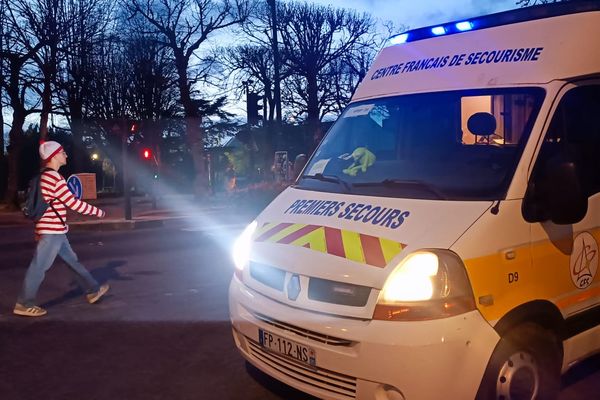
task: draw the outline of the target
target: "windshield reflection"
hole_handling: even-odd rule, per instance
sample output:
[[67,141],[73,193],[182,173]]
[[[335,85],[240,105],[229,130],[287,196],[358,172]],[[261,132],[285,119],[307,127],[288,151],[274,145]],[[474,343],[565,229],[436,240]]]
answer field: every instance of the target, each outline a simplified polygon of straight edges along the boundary
[[298,182],[297,187],[321,191],[392,197],[459,200],[496,200],[504,197],[543,98],[544,91],[539,88],[489,90],[434,93],[393,97],[366,101],[350,105],[334,125],[314,154]]

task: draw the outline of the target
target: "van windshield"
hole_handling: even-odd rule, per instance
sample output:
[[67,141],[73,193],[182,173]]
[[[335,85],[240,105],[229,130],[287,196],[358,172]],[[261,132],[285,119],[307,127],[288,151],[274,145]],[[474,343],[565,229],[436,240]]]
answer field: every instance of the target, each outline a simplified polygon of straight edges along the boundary
[[298,180],[297,187],[312,190],[377,196],[450,200],[490,200],[503,199],[544,97],[542,88],[520,88],[473,91],[458,91],[409,95],[369,100],[350,104],[324,138]]

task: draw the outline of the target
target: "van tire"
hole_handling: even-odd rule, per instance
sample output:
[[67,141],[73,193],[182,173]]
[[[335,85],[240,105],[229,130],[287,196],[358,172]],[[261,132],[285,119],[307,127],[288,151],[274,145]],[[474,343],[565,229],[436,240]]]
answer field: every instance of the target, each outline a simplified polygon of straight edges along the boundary
[[552,400],[557,398],[560,387],[560,372],[562,361],[561,348],[555,335],[551,332],[534,323],[524,323],[508,331],[506,335],[502,337],[492,355],[485,372],[477,394],[477,400]]

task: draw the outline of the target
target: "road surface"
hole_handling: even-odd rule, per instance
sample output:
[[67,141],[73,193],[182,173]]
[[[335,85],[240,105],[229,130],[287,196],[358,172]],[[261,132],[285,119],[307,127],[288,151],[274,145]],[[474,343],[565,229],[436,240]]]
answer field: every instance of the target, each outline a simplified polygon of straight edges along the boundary
[[[196,216],[192,219],[169,221],[163,228],[109,232],[70,232],[72,245],[82,261],[99,281],[111,283],[111,290],[103,301],[95,305],[87,305],[64,264],[57,262],[49,272],[38,297],[50,314],[40,320],[12,316],[11,311],[34,247],[29,227],[0,227],[0,400],[67,399],[117,400],[186,399],[303,400],[309,397],[275,381],[247,366],[234,347],[228,320],[227,289],[232,273],[229,251],[233,239],[248,221],[235,215],[221,215],[216,212]],[[597,399],[600,392],[600,356],[577,367],[565,378],[560,400]]]

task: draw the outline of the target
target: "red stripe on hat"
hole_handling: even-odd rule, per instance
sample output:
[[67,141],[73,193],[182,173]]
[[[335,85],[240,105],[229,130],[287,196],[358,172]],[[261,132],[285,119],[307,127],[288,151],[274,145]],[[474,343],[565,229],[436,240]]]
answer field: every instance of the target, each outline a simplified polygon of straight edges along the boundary
[[330,254],[341,257],[345,257],[345,252],[341,232],[340,230],[335,228],[325,227],[325,235],[327,251]]
[[44,163],[45,162],[49,161],[52,157],[59,153],[64,148],[61,146],[59,146],[54,152],[50,154],[47,158],[43,159]]
[[380,243],[379,238],[363,234],[360,234],[360,238],[363,249],[365,260],[367,264],[379,267],[385,267],[386,263],[381,247]]

